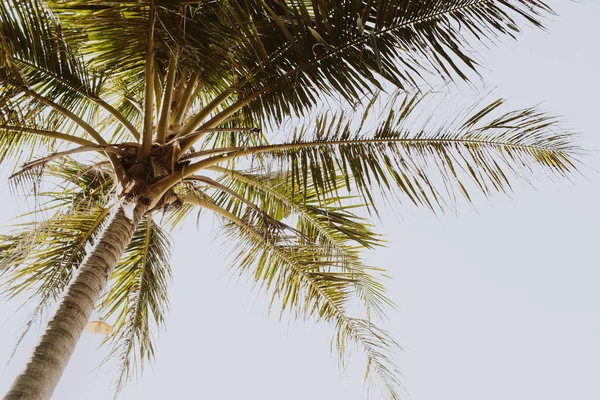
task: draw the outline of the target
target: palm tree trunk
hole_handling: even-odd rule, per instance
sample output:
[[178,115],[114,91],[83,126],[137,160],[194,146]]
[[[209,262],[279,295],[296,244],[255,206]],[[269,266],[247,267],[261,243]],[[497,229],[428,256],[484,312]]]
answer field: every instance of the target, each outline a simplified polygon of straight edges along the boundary
[[3,400],[49,400],[73,352],[83,330],[118,261],[122,256],[134,233],[136,225],[147,210],[146,206],[138,204],[132,216],[127,216],[121,205],[114,213],[94,248],[87,256],[78,270],[53,318],[49,322],[46,330],[25,369],[14,381]]

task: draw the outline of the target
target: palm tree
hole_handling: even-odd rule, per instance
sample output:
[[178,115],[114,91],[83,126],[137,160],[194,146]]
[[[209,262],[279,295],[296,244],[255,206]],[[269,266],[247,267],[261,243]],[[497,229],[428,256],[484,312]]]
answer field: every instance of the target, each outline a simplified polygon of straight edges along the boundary
[[[2,238],[0,249],[5,292],[10,298],[29,291],[37,303],[31,322],[59,298],[60,304],[24,370],[3,399],[49,399],[93,310],[114,321],[114,333],[106,339],[121,365],[119,389],[139,363],[154,357],[153,329],[162,326],[168,303],[166,290],[170,275],[168,229],[181,223],[194,210],[208,210],[218,217],[229,240],[240,242],[234,264],[257,281],[286,312],[330,322],[336,330],[333,342],[343,361],[348,341],[356,342],[367,353],[369,376],[380,376],[392,398],[398,398],[399,374],[391,354],[396,343],[370,320],[391,305],[376,275],[381,271],[361,262],[360,251],[378,246],[382,240],[363,217],[376,214],[379,195],[439,211],[452,203],[455,192],[470,200],[470,191],[501,192],[538,169],[560,177],[575,169],[572,136],[560,130],[557,120],[533,108],[503,112],[503,101],[479,102],[436,124],[429,116],[418,122],[426,109],[418,87],[438,78],[465,80],[478,67],[469,42],[489,44],[504,36],[514,37],[521,22],[541,27],[540,18],[552,11],[540,0],[293,0],[155,0],[141,1],[77,0],[1,0],[0,5],[0,160],[28,160],[10,177],[13,184],[33,188],[40,220],[27,221]],[[326,111],[327,102],[344,102],[347,111]],[[266,137],[284,138],[272,145]],[[385,94],[392,85],[397,93]]]

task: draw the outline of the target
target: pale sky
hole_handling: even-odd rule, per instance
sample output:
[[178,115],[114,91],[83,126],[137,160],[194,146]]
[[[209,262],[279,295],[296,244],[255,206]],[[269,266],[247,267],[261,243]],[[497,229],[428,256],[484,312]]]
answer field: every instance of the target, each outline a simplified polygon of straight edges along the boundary
[[[437,216],[410,206],[383,215],[378,228],[387,235],[388,247],[367,254],[367,263],[385,267],[394,279],[386,281],[389,294],[401,309],[391,310],[384,326],[404,348],[398,357],[408,400],[565,400],[598,400],[600,396],[600,266],[598,260],[600,213],[600,137],[598,126],[600,82],[599,2],[551,1],[559,15],[546,24],[549,32],[527,29],[517,42],[504,41],[503,45],[481,53],[484,79],[495,95],[512,99],[510,106],[520,107],[538,104],[546,111],[563,116],[573,130],[582,133],[580,145],[589,151],[582,177],[558,181],[534,180],[535,188],[519,185],[511,196],[496,195],[489,201],[479,201],[475,210],[463,203],[456,214]],[[328,350],[332,330],[325,324],[295,322],[267,315],[268,297],[227,270],[225,246],[210,238],[217,225],[206,214],[197,233],[195,220],[174,236],[173,263],[174,274],[167,331],[160,335],[155,365],[122,393],[120,399],[251,399],[272,400],[339,399],[356,400],[364,398],[364,359],[354,350],[349,366],[342,372]],[[60,400],[102,400],[112,398],[113,371],[110,365],[96,369],[106,353],[97,347],[101,338],[85,332],[53,398]],[[23,322],[24,313],[8,319],[16,305],[1,304],[0,325],[0,394],[5,392],[37,341],[39,331],[28,336],[10,366],[4,367]],[[2,184],[0,219],[4,226],[20,209]]]

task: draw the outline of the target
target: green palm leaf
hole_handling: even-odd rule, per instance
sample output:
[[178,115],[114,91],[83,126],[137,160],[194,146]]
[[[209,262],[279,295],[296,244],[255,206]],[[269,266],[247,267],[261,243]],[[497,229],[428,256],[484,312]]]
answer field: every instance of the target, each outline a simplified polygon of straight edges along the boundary
[[244,93],[266,92],[250,105],[256,115],[263,115],[280,120],[287,115],[300,112],[308,107],[316,105],[325,92],[333,96],[340,95],[350,101],[356,101],[374,86],[379,86],[381,77],[403,89],[412,88],[434,74],[450,80],[455,76],[467,80],[468,73],[476,68],[477,63],[468,44],[473,38],[475,43],[493,43],[503,36],[514,37],[522,21],[540,27],[540,17],[552,12],[543,1],[517,0],[513,1],[491,0],[426,0],[414,1],[358,2],[345,0],[284,2],[270,3],[258,0],[249,0],[237,7],[230,7],[231,14],[245,34],[235,58],[242,77],[251,76],[251,80],[244,88]]
[[36,316],[60,295],[70,280],[76,267],[81,263],[87,252],[87,247],[91,246],[101,230],[103,223],[110,211],[109,201],[114,194],[114,183],[109,173],[100,166],[87,166],[69,159],[57,164],[52,164],[47,169],[47,175],[59,180],[54,189],[35,193],[46,200],[36,209],[35,218],[40,216],[44,219],[31,221],[32,214],[26,213],[19,218],[28,221],[15,225],[15,231],[2,237],[2,248],[0,257],[1,273],[8,275],[4,283],[5,293],[11,298],[23,292],[32,292],[31,298],[40,299],[40,306],[36,312]]
[[[47,115],[42,119],[36,121],[30,119],[30,128],[55,130],[60,127],[73,126],[60,112],[39,99],[45,99],[77,115],[91,115],[97,108],[95,103],[87,101],[91,98],[97,99],[104,79],[99,75],[94,76],[87,71],[84,61],[66,42],[58,21],[44,3],[39,1],[7,1],[0,4],[0,21],[2,40],[10,51],[12,68],[19,73],[7,74],[0,73],[0,79],[3,84],[1,93],[5,95],[2,107],[9,115],[16,110],[21,110],[21,115],[28,109],[31,116],[45,110],[50,113],[51,119]],[[5,102],[15,93],[20,93],[24,97]],[[39,97],[32,97],[30,93],[36,93]]]
[[46,221],[25,223],[17,226],[18,230],[11,234],[2,236],[2,251],[1,258],[2,274],[6,274],[4,284],[4,293],[10,298],[29,292],[39,305],[31,318],[35,318],[61,295],[69,282],[76,268],[86,255],[87,247],[91,245],[101,230],[103,222],[110,210],[99,207],[90,208],[84,207],[77,207],[66,213],[59,212]]
[[105,340],[111,345],[111,350],[107,358],[117,358],[119,362],[119,374],[117,382],[117,393],[122,389],[137,367],[142,368],[144,361],[152,361],[154,357],[154,338],[153,329],[163,327],[165,315],[168,309],[167,288],[171,275],[169,259],[170,247],[170,238],[148,215],[140,224],[124,256],[115,269],[107,292],[100,304],[100,311],[105,319],[114,318],[114,333]]
[[[467,80],[468,71],[475,69],[477,63],[471,56],[470,39],[492,43],[502,36],[515,37],[521,21],[541,27],[540,18],[552,12],[544,2],[524,0],[423,0],[412,2],[397,0],[385,3],[359,2],[344,0],[287,2],[267,2],[260,0],[246,0],[233,2],[157,1],[156,55],[159,68],[165,68],[173,48],[181,48],[180,68],[201,71],[201,80],[204,93],[216,96],[228,88],[237,89],[239,99],[262,92],[262,96],[249,106],[256,118],[267,116],[279,120],[292,112],[296,113],[316,104],[324,93],[340,95],[350,101],[357,101],[374,86],[380,86],[381,77],[402,88],[413,87],[430,73],[449,78],[456,76]],[[143,82],[148,4],[136,2],[91,2],[81,1],[50,1],[50,8],[60,16],[66,36],[89,58],[91,65]]]
[[[363,207],[359,204],[345,204],[353,198],[336,196],[325,200],[319,199],[316,192],[309,189],[303,193],[293,193],[288,180],[283,174],[245,174],[221,169],[224,187],[211,185],[211,180],[200,180],[209,183],[200,188],[186,184],[186,190],[179,190],[179,194],[213,199],[214,204],[239,218],[252,219],[259,222],[267,231],[280,230],[297,236],[299,241],[307,245],[314,246],[315,251],[323,251],[337,260],[337,264],[348,272],[360,274],[360,278],[355,281],[355,289],[369,313],[372,309],[382,316],[384,307],[392,304],[385,294],[384,286],[371,274],[384,270],[364,265],[360,259],[360,251],[382,244],[381,239],[362,218],[352,212]],[[173,213],[181,220],[182,214],[191,211],[184,203],[181,210],[174,209]],[[296,220],[295,228],[285,222]],[[345,182],[340,177],[338,184],[340,189]]]
[[[261,219],[260,215],[241,218],[217,205],[209,197],[197,198],[188,195],[185,200],[210,210],[225,218],[230,224],[226,225],[231,239],[239,239],[243,245],[237,247],[237,255],[234,262],[243,273],[250,273],[257,283],[272,295],[272,302],[279,298],[283,311],[290,311],[298,318],[311,317],[329,322],[335,327],[336,333],[332,342],[339,352],[339,360],[343,363],[348,340],[358,343],[365,352],[368,360],[367,377],[371,371],[376,373],[384,382],[391,398],[398,399],[400,385],[398,380],[399,372],[393,361],[394,348],[398,346],[387,334],[365,319],[350,317],[346,309],[358,287],[372,285],[374,282],[367,269],[358,262],[354,264],[323,247],[294,236],[281,230],[279,225],[267,226],[269,220]],[[379,288],[375,286],[370,291],[378,292]]]
[[60,181],[53,190],[44,191],[39,194],[49,198],[48,205],[57,206],[84,205],[91,206],[108,206],[116,193],[114,174],[109,168],[108,162],[91,164],[82,163],[70,158],[69,158],[50,164],[47,169],[47,174],[53,179],[60,179]]
[[44,73],[45,77],[53,77],[75,90],[94,95],[94,84],[90,80],[83,60],[73,51],[65,40],[59,23],[43,2],[37,1],[18,1],[8,0],[0,3],[0,19],[2,26],[1,34],[4,42],[10,50],[13,60],[20,69],[32,68],[27,71],[22,71],[22,78],[26,84],[35,85],[35,82],[30,82],[32,76],[27,73],[36,71]]
[[[353,211],[364,209],[364,205],[348,203],[353,199],[349,197],[342,197],[331,192],[326,200],[321,200],[313,186],[309,184],[306,191],[293,193],[287,174],[267,174],[245,173],[219,168],[214,169],[222,173],[221,180],[229,188],[242,196],[275,221],[296,220],[295,231],[302,241],[337,257],[341,265],[347,264],[349,271],[358,270],[368,272],[362,275],[360,283],[356,285],[356,290],[368,312],[374,309],[381,317],[384,307],[392,304],[386,296],[384,286],[369,274],[383,271],[384,270],[365,266],[360,259],[360,251],[382,245],[382,237],[371,230],[371,226]],[[240,217],[247,213],[248,209],[238,202],[221,192],[213,195],[216,205]],[[342,189],[344,181],[340,176],[337,189]]]
[[400,104],[393,101],[375,129],[366,129],[367,110],[361,119],[342,113],[331,116],[326,112],[294,131],[293,140],[286,143],[244,148],[226,148],[195,153],[183,158],[205,157],[188,169],[192,171],[240,157],[260,157],[263,162],[272,161],[275,170],[289,171],[289,183],[294,190],[306,191],[309,184],[319,193],[329,193],[337,187],[339,175],[345,176],[348,190],[358,190],[368,204],[373,204],[373,187],[395,196],[402,195],[416,205],[424,205],[434,210],[448,205],[454,199],[454,191],[458,189],[466,198],[470,199],[469,179],[483,194],[510,190],[511,177],[524,179],[537,165],[551,175],[564,176],[575,170],[577,148],[572,145],[573,135],[562,131],[558,120],[532,108],[501,113],[502,99],[486,105],[468,107],[468,114],[455,117],[451,124],[434,125],[434,118],[427,118],[424,127],[415,129],[411,118],[420,97],[405,97]]
[[[368,229],[371,226],[351,211],[365,207],[361,204],[347,204],[353,198],[339,196],[345,184],[343,177],[339,175],[334,190],[325,195],[319,195],[318,189],[313,182],[308,181],[306,190],[293,192],[290,184],[291,178],[288,173],[256,173],[231,170],[218,167],[212,169],[221,173],[220,178],[227,186],[257,205],[269,215],[278,220],[288,217],[292,214],[298,217],[298,230],[309,237],[313,242],[326,246],[334,246],[338,235],[344,236],[344,240],[351,240],[366,248],[371,248],[380,244],[378,236]],[[222,202],[216,202],[222,206]]]

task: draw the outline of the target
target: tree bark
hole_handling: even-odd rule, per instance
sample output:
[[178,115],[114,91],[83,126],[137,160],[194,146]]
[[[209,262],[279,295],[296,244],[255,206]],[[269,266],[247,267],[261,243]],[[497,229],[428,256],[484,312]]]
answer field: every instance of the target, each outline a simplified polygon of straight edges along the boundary
[[58,309],[48,325],[42,337],[25,369],[15,380],[3,400],[49,400],[75,348],[81,334],[118,261],[122,256],[134,233],[136,225],[147,210],[146,206],[138,204],[133,213],[133,218],[124,211],[122,205],[117,208],[95,246],[82,263],[76,275],[67,290]]

